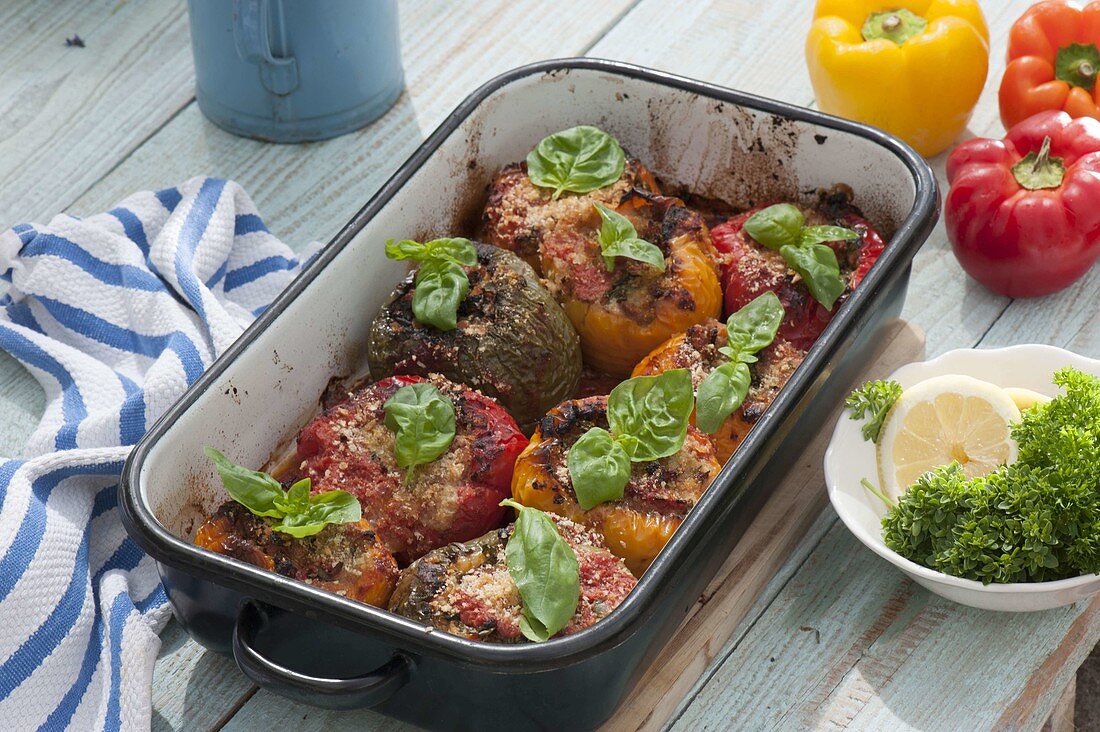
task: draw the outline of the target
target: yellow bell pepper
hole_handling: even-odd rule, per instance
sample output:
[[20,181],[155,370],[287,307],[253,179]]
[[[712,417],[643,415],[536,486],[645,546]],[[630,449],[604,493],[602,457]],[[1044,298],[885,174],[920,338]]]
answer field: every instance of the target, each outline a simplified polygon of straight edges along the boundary
[[877,126],[902,138],[923,155],[932,156],[946,149],[966,126],[986,79],[989,53],[988,30],[977,0],[818,0],[806,45],[806,57],[818,107],[825,112]]

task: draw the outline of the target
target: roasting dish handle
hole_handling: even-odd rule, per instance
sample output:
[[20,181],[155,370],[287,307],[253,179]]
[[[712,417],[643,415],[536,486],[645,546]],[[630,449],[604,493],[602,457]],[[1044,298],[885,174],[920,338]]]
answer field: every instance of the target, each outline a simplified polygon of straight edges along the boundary
[[309,675],[292,670],[272,660],[258,650],[255,642],[257,634],[269,623],[269,607],[260,602],[250,599],[242,603],[238,612],[232,639],[232,653],[239,668],[253,683],[296,701],[316,706],[340,710],[374,707],[384,702],[409,681],[413,667],[412,660],[403,653],[395,652],[389,661],[369,673],[351,678],[328,678]]

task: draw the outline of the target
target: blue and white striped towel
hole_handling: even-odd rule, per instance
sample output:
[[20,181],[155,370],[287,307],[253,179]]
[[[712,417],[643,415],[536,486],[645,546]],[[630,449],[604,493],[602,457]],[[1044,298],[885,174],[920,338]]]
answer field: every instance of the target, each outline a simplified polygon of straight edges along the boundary
[[115,486],[129,448],[295,276],[300,266],[290,249],[268,232],[247,195],[236,183],[198,177],[176,188],[133,195],[109,212],[82,219],[61,214],[46,226],[20,225],[0,235],[0,275],[11,284],[0,302],[0,348],[22,362],[46,392],[45,414],[18,459],[0,461],[0,719],[11,729],[139,729],[150,727],[150,680],[168,610],[153,562],[126,536],[118,515]]

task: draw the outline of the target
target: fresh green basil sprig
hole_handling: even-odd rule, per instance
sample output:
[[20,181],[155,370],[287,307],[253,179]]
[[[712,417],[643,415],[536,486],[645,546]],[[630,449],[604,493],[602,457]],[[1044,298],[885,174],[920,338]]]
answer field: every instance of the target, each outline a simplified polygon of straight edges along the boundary
[[469,290],[469,279],[463,268],[477,266],[477,252],[472,242],[464,238],[441,238],[422,243],[411,240],[387,240],[386,253],[390,259],[416,261],[419,265],[414,282],[415,287],[411,304],[414,315],[418,321],[444,331],[451,330],[457,326],[457,309]]
[[574,443],[567,454],[567,467],[577,500],[582,509],[588,510],[601,503],[623,497],[631,472],[631,463],[652,461],[675,454],[683,447],[694,402],[690,372],[686,369],[674,369],[655,376],[641,376],[624,381],[614,388],[609,395],[607,413],[610,430],[592,427]]
[[506,499],[499,504],[515,508],[519,514],[505,550],[506,565],[523,601],[523,614],[520,620],[520,629],[524,636],[535,642],[543,642],[554,636],[569,623],[576,611],[580,595],[579,564],[572,548],[559,533],[550,516],[541,510],[525,506],[511,499]]
[[696,427],[707,434],[713,434],[729,416],[744,402],[751,384],[751,375],[748,364],[758,361],[755,354],[772,343],[785,314],[784,308],[774,292],[767,291],[730,316],[727,321],[728,344],[718,350],[730,359],[713,370],[700,384],[697,391],[696,412]]
[[612,136],[593,126],[582,125],[555,133],[543,139],[526,157],[528,177],[536,186],[553,189],[553,199],[557,199],[564,191],[586,193],[614,183],[621,177],[625,168],[625,155],[620,145]]
[[232,499],[257,516],[278,519],[270,528],[297,538],[318,534],[326,525],[358,522],[362,516],[360,502],[348,492],[339,489],[311,495],[311,479],[304,478],[294,483],[287,491],[270,475],[232,463],[219,451],[211,447],[204,447],[204,454],[214,462],[226,490]]
[[448,450],[456,434],[456,417],[453,403],[432,384],[427,382],[420,382],[401,387],[384,403],[385,425],[395,434],[395,454],[398,466],[407,469],[406,482],[410,481],[416,467],[433,461]]
[[859,239],[859,234],[853,230],[836,226],[804,226],[805,218],[799,209],[791,204],[782,203],[767,207],[755,213],[745,221],[744,230],[756,241],[768,248],[779,252],[789,267],[801,276],[814,299],[830,310],[847,287],[842,279],[835,252],[825,242]]
[[614,271],[616,257],[624,257],[649,264],[663,272],[666,266],[664,255],[657,246],[639,237],[635,228],[628,218],[596,202],[594,205],[601,217],[602,221],[599,237],[602,255],[609,271]]

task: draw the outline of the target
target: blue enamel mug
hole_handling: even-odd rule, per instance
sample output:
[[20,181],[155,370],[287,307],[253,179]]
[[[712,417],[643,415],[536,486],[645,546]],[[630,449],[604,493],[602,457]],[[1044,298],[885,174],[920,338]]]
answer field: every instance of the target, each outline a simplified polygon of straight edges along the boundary
[[382,115],[397,99],[403,88],[396,0],[188,0],[198,106],[216,125],[236,134],[274,142],[296,142],[325,139],[356,130]]

